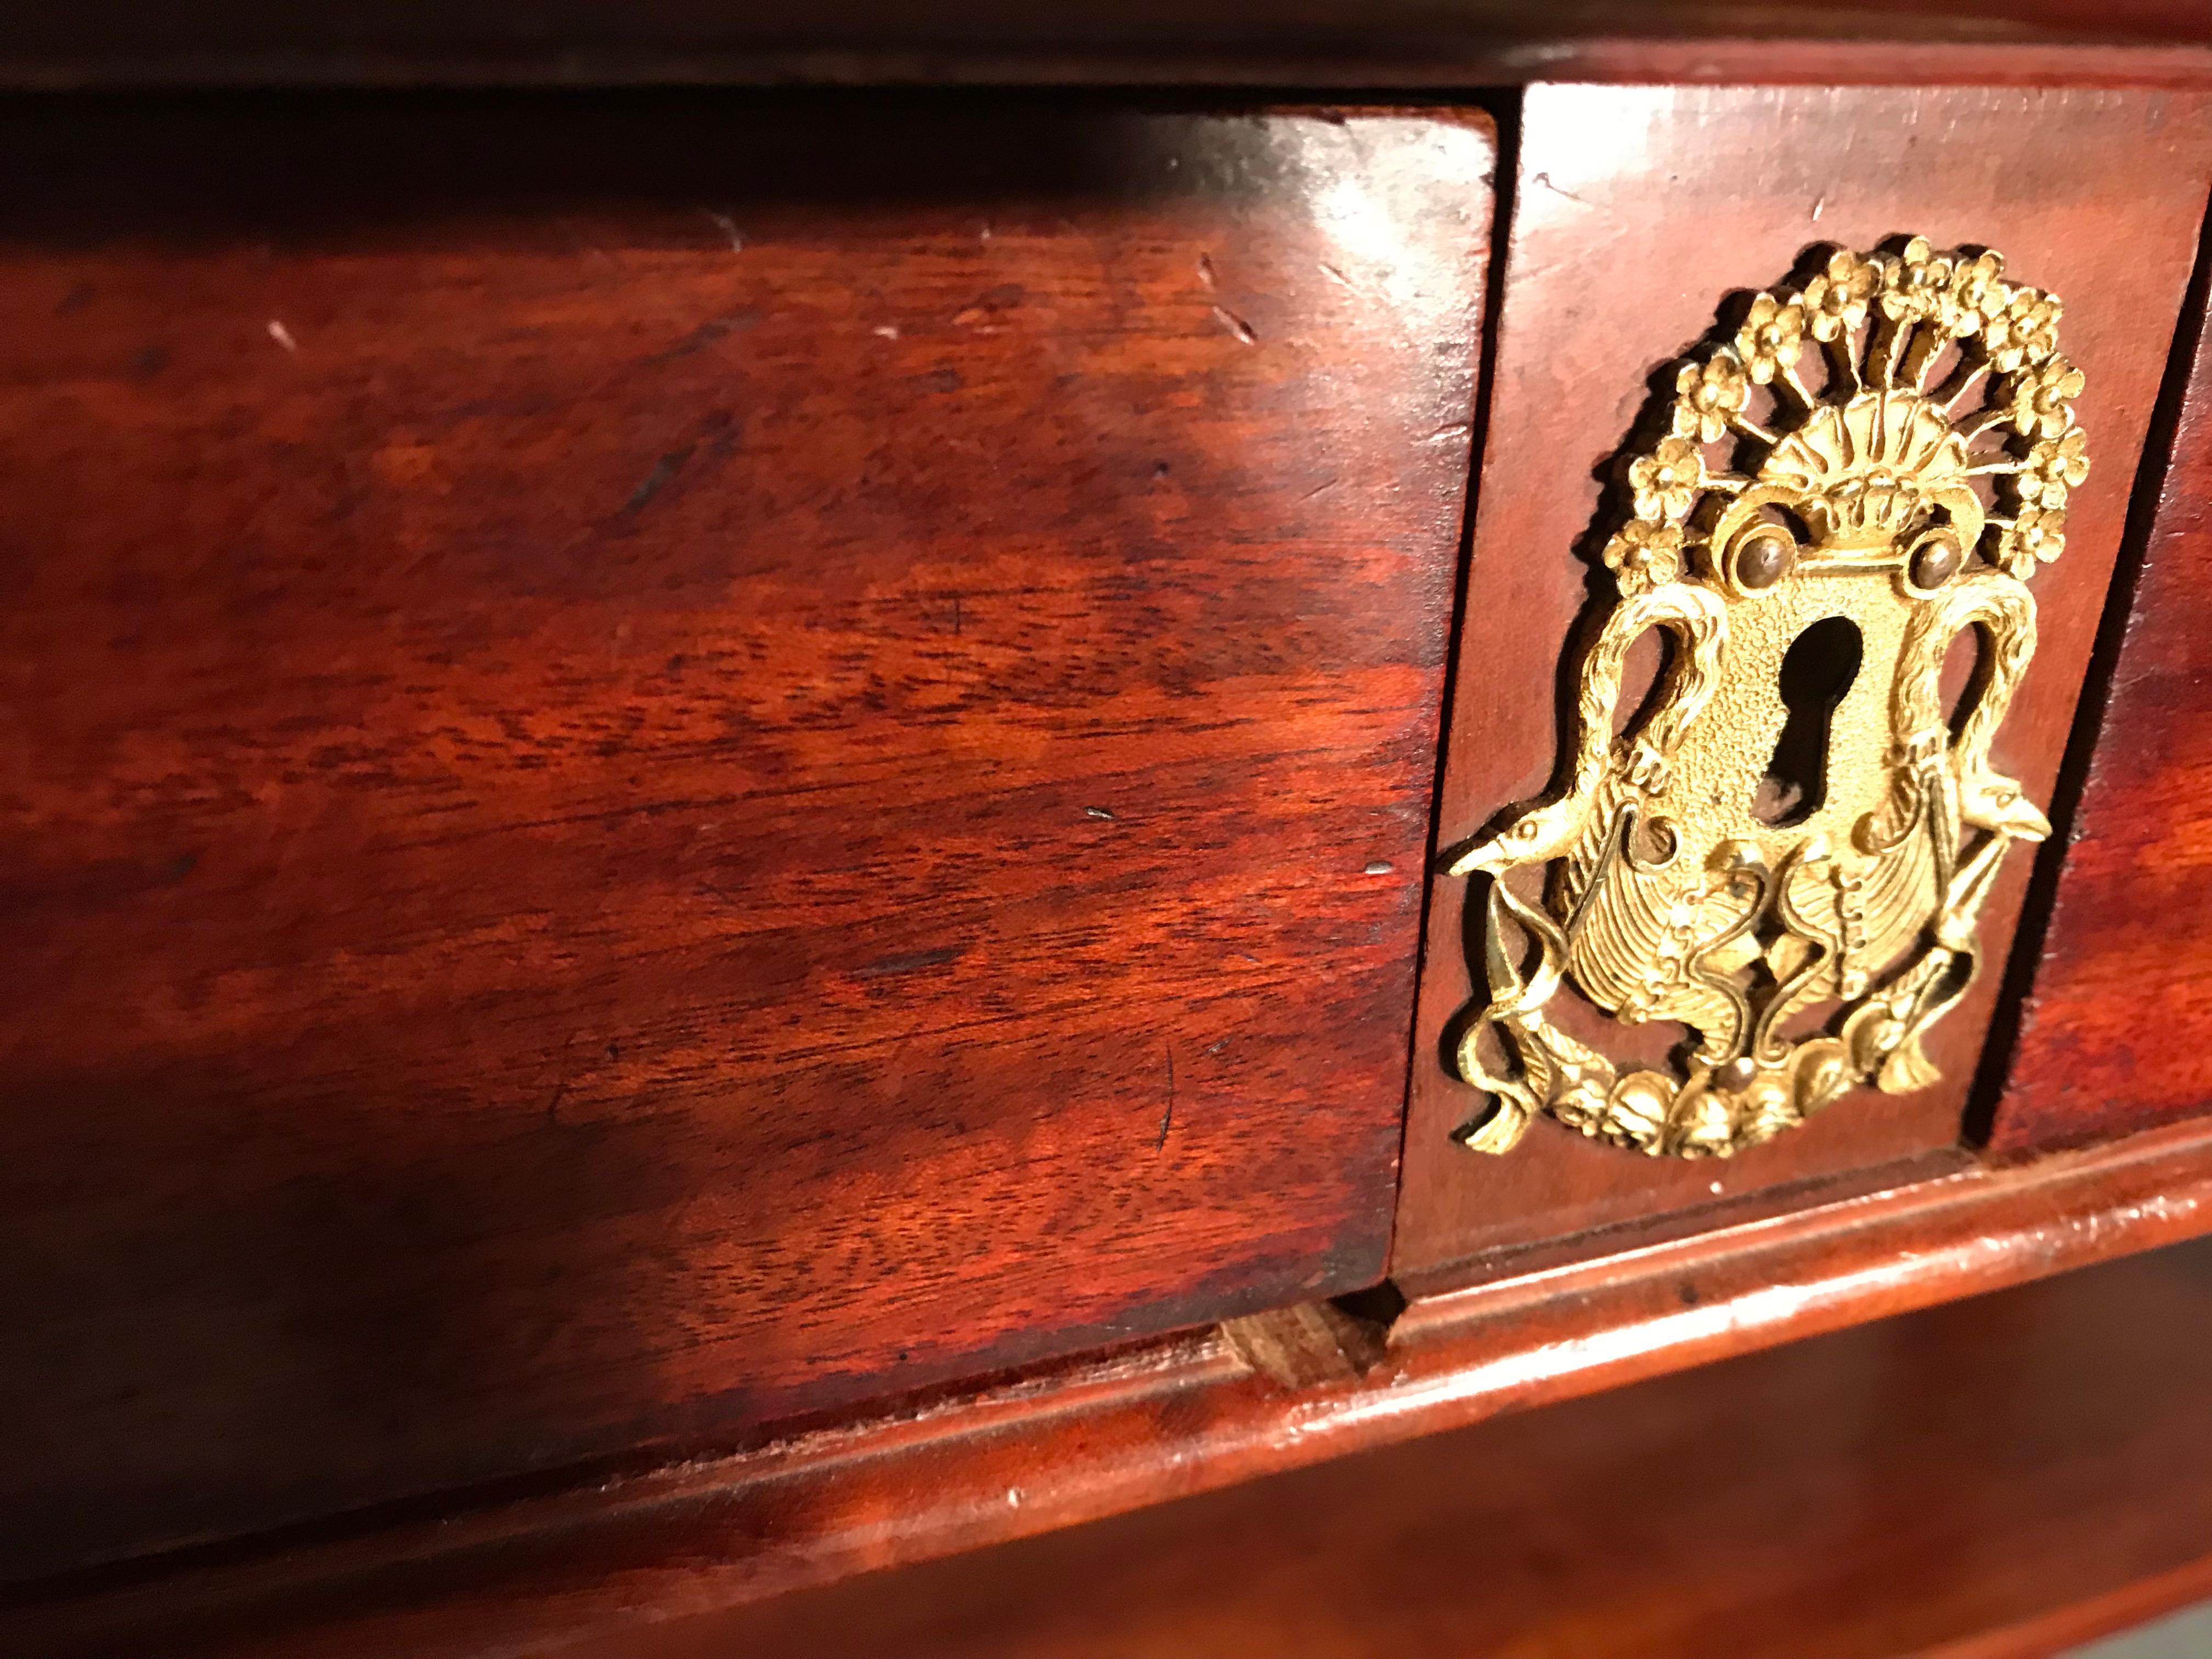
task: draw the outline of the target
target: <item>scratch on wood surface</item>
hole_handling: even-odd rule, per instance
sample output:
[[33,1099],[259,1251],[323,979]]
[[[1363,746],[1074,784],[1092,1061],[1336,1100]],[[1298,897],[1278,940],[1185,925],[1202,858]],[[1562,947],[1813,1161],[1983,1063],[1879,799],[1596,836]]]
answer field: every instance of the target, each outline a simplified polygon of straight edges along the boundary
[[620,517],[627,518],[634,516],[643,509],[678,473],[690,457],[693,447],[689,447],[661,455],[646,477],[633,491],[620,510]]
[[288,352],[296,355],[299,349],[296,341],[287,327],[280,319],[270,319],[266,325],[267,331],[271,339]]
[[886,957],[855,968],[853,971],[855,977],[876,977],[904,974],[931,967],[946,965],[957,960],[963,952],[958,947],[941,947]]
[[1586,208],[1594,208],[1595,204],[1570,191],[1555,184],[1547,172],[1540,171],[1531,175],[1531,181],[1556,195]]
[[966,326],[994,322],[1000,316],[1021,306],[1026,298],[1024,289],[1019,283],[1001,283],[986,291],[953,316],[951,321],[956,325]]
[[708,217],[721,231],[732,252],[742,252],[744,247],[743,237],[733,221],[729,216],[709,210],[702,210]]
[[1212,307],[1213,314],[1229,331],[1245,343],[1253,344],[1257,343],[1257,333],[1246,320],[1218,304]]
[[1172,1049],[1170,1046],[1165,1049],[1167,1080],[1167,1098],[1155,1143],[1156,1150],[1163,1148],[1170,1130],[1175,1106],[1176,1087]]
[[736,331],[751,328],[759,321],[758,313],[746,310],[709,319],[693,328],[670,346],[641,360],[646,366],[656,366],[677,361],[702,350]]

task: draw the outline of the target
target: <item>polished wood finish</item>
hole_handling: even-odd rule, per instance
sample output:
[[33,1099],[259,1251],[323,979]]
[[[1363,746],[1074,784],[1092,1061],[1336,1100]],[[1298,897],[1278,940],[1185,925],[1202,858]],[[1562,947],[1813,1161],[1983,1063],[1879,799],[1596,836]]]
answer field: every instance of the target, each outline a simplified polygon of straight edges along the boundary
[[[2036,581],[2040,632],[2035,662],[1998,738],[1997,764],[2048,800],[2095,632],[2212,177],[2212,107],[2196,95],[1961,90],[1535,87],[1523,104],[1513,212],[1439,816],[1440,840],[1469,836],[1506,805],[1542,792],[1559,752],[1554,726],[1528,713],[1553,703],[1565,641],[1595,584],[1577,544],[1591,532],[1607,457],[1626,439],[1654,372],[1706,333],[1726,293],[1779,282],[1813,244],[1870,247],[1901,233],[2003,249],[2014,275],[2063,296],[2065,349],[2089,378],[2077,412],[2092,436],[2095,470],[2073,501],[2066,555]],[[1792,1203],[1802,1182],[1942,1152],[1955,1144],[1999,975],[1990,971],[1929,1044],[1945,1082],[1912,1097],[1854,1094],[1808,1124],[1723,1164],[1638,1158],[1543,1120],[1506,1156],[1470,1154],[1449,1137],[1481,1109],[1481,1097],[1444,1069],[1450,1031],[1472,1002],[1467,883],[1439,878],[1431,896],[1393,1277],[1413,1290],[1463,1279],[1479,1255],[1723,1201]],[[2002,963],[2032,862],[2024,851],[2008,866],[1980,927],[1988,961]],[[1625,1029],[1594,1013],[1577,1035],[1659,1061],[1677,1028]]]
[[1788,1217],[1417,1302],[1384,1331],[1376,1318],[1286,1310],[1267,1328],[1188,1334],[819,1431],[737,1456],[362,1530],[350,1538],[274,1538],[247,1555],[163,1563],[31,1589],[0,1615],[0,1651],[84,1656],[144,1650],[156,1631],[164,1655],[409,1655],[414,1659],[533,1654],[1080,1522],[1629,1382],[2191,1237],[2212,1230],[2212,1131],[2185,1124],[2119,1143],[1817,1206]]
[[11,168],[0,258],[7,604],[0,608],[0,819],[9,844],[1,1322],[0,1570],[28,1575],[592,1459],[731,1447],[792,1416],[1375,1282],[1387,1249],[1443,664],[1467,471],[1493,141],[1480,114],[1143,114],[1067,102],[728,104],[669,98],[559,103],[339,100],[15,106],[0,117]]
[[2212,977],[2212,836],[2208,836],[2206,782],[2212,775],[2212,630],[2205,625],[2206,593],[2212,591],[2212,335],[2199,318],[2167,450],[2170,459],[2148,501],[2143,558],[2092,725],[2084,732],[2086,780],[2069,825],[2071,838],[2041,919],[2041,953],[2019,1010],[2019,1036],[1989,1131],[2000,1151],[2076,1141],[2212,1109],[2212,1020],[2203,989]]
[[933,1565],[574,1649],[584,1659],[700,1659],[732,1653],[762,1659],[1151,1659],[1199,1654],[1315,1659],[1572,1655],[1573,1659],[1691,1659],[1788,1654],[1790,1659],[2035,1659],[2212,1590],[2212,1245],[2198,1243],[1492,1424]]
[[[1410,1306],[1383,1272],[1451,579],[1471,434],[1492,147],[1480,115],[1247,111],[1219,116],[1060,98],[21,102],[1,110],[9,605],[0,612],[0,817],[12,848],[0,1316],[0,1650],[14,1656],[1925,1650],[1991,1659],[2080,1639],[2212,1583],[2201,1405],[2174,1380],[2204,1371],[2212,1262],[2141,1266],[1778,1354],[1782,1344],[2212,1231],[2212,1125],[2186,1121],[2039,1157],[2040,1145],[2186,1113],[2203,1098],[2185,1067],[2134,1087],[2115,1010],[2127,994],[2098,934],[2136,928],[2187,969],[2169,909],[2203,908],[2191,884],[2185,783],[2091,776],[2071,952],[2045,961],[2014,1073],[2021,1104],[1979,1161],[1956,1143],[1977,1017],[1953,1028],[1947,1091],[1856,1103],[1730,1166],[1639,1162],[1543,1126],[1515,1158],[1484,1165],[1442,1133],[1474,1106],[1437,1088],[1440,1025],[1468,993],[1455,883],[1431,915],[1398,1266]],[[1644,376],[1711,321],[1720,289],[1776,280],[1803,246],[1918,230],[1995,243],[2068,299],[2098,468],[2063,563],[2040,584],[2044,653],[1999,758],[2047,792],[2212,172],[2208,107],[2197,95],[1540,87],[1528,100],[1492,450],[1468,591],[1443,828],[1460,830],[1543,781],[1557,643],[1587,592],[1591,469],[1626,434]],[[2007,9],[2011,46],[1912,41],[1903,15],[1778,51],[1749,40],[1560,38],[1478,4],[1432,40],[1365,51],[1389,16],[1271,12],[1287,44],[1246,79],[1326,60],[1342,82],[1585,73],[2206,83],[2160,3],[2100,15],[2100,38],[2151,43],[2053,51],[2083,15]],[[818,46],[653,58],[636,13],[556,62],[535,40],[477,35],[480,62],[378,42],[373,18],[334,46],[275,26],[173,78],[872,77],[901,59],[821,58],[837,3],[807,10]],[[2107,724],[2193,755],[2187,544],[2206,482],[2178,463]],[[1127,42],[1030,37],[1011,60],[1104,74]],[[2112,896],[2133,859],[2169,859],[2160,896]],[[102,36],[93,76],[137,75],[128,30]],[[0,81],[71,72],[58,58],[5,60]]]

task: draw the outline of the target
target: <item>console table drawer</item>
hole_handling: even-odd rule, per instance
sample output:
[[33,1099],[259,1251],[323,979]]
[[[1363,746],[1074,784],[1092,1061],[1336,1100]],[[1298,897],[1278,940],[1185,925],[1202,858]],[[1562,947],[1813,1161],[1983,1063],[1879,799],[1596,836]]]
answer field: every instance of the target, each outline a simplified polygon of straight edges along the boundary
[[591,101],[354,100],[17,107],[1,272],[9,691],[0,795],[11,852],[7,1014],[9,1501],[0,1565],[18,1574],[653,1446],[729,1443],[768,1421],[1375,1281],[1388,1247],[1439,700],[1468,465],[1493,148],[1485,119],[1448,113],[1143,114],[1085,100],[776,104],[671,96]]

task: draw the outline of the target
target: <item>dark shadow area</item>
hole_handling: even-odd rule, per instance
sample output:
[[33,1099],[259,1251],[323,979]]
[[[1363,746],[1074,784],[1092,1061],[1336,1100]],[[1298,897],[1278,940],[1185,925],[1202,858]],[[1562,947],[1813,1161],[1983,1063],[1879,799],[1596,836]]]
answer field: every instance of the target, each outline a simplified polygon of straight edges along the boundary
[[720,92],[684,88],[544,94],[525,92],[207,92],[0,98],[0,137],[14,161],[0,210],[0,245],[82,248],[108,243],[123,226],[135,244],[194,248],[262,238],[272,254],[373,240],[382,249],[544,245],[590,260],[593,229],[619,215],[629,248],[744,240],[786,228],[785,211],[898,214],[957,204],[1015,231],[1074,207],[1256,203],[1302,177],[1299,149],[1266,121],[1217,122],[1225,100],[1162,93],[1004,91],[988,97],[938,90]]
[[1753,807],[1754,816],[1778,828],[1803,823],[1825,804],[1831,726],[1836,708],[1856,679],[1863,659],[1863,640],[1858,627],[1846,617],[1832,617],[1816,622],[1803,630],[1784,654],[1778,688],[1788,714]]

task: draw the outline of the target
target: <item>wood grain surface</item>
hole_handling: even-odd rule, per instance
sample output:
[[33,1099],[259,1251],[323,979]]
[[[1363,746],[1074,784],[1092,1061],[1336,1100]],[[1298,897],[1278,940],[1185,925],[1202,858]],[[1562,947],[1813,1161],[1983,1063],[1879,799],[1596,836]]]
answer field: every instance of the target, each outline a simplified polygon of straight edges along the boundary
[[860,1417],[738,1455],[555,1492],[469,1497],[337,1533],[326,1528],[28,1587],[0,1599],[0,1652],[52,1659],[160,1651],[167,1659],[409,1655],[410,1659],[480,1659],[556,1653],[591,1639],[651,1650],[664,1626],[879,1570],[914,1565],[1401,1442],[2202,1235],[2212,1224],[2212,1132],[2190,1122],[2087,1149],[1842,1200],[1713,1234],[1416,1301],[1388,1327],[1340,1308],[1308,1304],[1027,1372],[931,1406]]
[[1146,1659],[1199,1654],[1257,1659],[1573,1656],[1573,1659],[1886,1659],[1936,1651],[1951,1659],[2033,1659],[2212,1589],[2212,1247],[2200,1242],[2104,1267],[1016,1545],[574,1650],[580,1656],[772,1659]]
[[[2013,275],[2063,297],[2063,347],[2088,375],[2077,413],[2090,434],[2095,470],[2072,503],[2066,555],[2036,581],[2040,638],[2034,663],[1997,740],[1996,763],[2047,802],[2094,636],[2206,202],[2212,111],[2196,95],[1985,89],[1633,88],[1535,87],[1524,103],[1513,211],[1437,833],[1448,843],[1470,836],[1507,805],[1540,793],[1557,762],[1555,729],[1528,711],[1552,706],[1565,640],[1598,583],[1575,546],[1591,528],[1608,461],[1638,416],[1652,374],[1708,332],[1726,295],[1783,281],[1808,247],[1834,242],[1864,250],[1905,233],[2002,249]],[[1466,1277],[1476,1255],[1655,1216],[1765,1196],[1784,1204],[1800,1183],[1948,1149],[1955,1143],[1999,974],[1990,970],[1930,1042],[1943,1084],[1912,1096],[1857,1092],[1807,1125],[1723,1164],[1640,1158],[1544,1120],[1507,1156],[1470,1154],[1449,1138],[1481,1109],[1480,1097],[1445,1071],[1444,1032],[1472,1000],[1464,883],[1440,878],[1433,888],[1393,1275],[1414,1290]],[[2002,963],[2032,861],[2023,851],[2008,866],[1980,927],[1988,963]],[[1618,1044],[1642,1037],[1656,1059],[1668,1039],[1601,1022],[1584,1034]]]
[[1989,1130],[1996,1151],[2077,1141],[2206,1110],[2212,1096],[2212,631],[2205,623],[2212,564],[2212,331],[2201,329],[2146,532],[2143,560],[2089,744],[2085,781],[2041,933],[2042,953],[2019,1011],[2019,1034]]
[[0,818],[9,851],[0,1097],[0,1572],[25,1575],[590,1459],[743,1443],[773,1419],[1374,1282],[1387,1247],[1446,630],[1462,511],[1493,143],[1480,115],[1141,113],[1072,103],[721,102],[678,97],[606,101],[240,100],[11,106],[0,238]]

